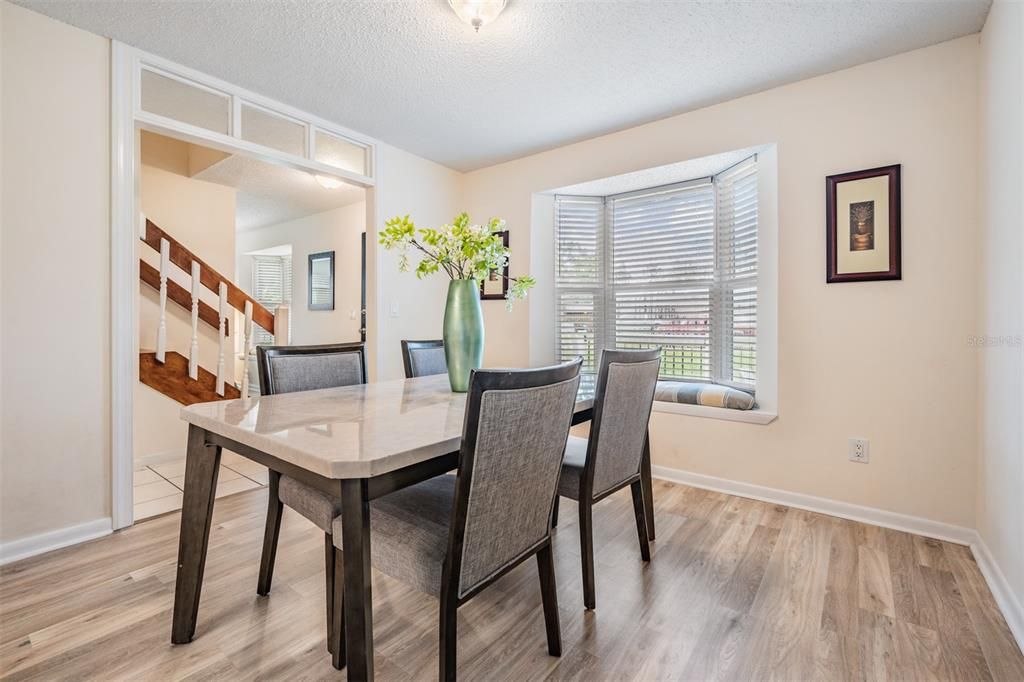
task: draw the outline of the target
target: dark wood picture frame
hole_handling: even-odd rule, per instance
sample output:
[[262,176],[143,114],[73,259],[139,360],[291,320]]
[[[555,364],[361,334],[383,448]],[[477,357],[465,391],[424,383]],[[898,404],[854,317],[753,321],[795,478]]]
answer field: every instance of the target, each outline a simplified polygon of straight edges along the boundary
[[[509,283],[509,267],[507,264],[503,270],[502,285],[502,290],[500,294],[496,293],[485,293],[485,286],[486,282],[481,283],[480,288],[480,296],[481,300],[504,300],[507,298]],[[509,230],[505,230],[494,233],[502,236],[503,244],[506,248],[509,248]]]
[[[308,259],[307,288],[307,309],[311,311],[333,311],[335,308],[335,250],[309,254]],[[330,272],[329,277],[329,301],[320,303],[313,303],[313,269],[314,261],[319,261],[328,259]]]
[[[826,283],[834,283],[891,280],[898,280],[902,279],[901,256],[901,164],[887,166],[827,176],[826,181]],[[837,189],[839,184],[854,181],[883,176],[888,176],[889,260],[889,269],[884,271],[838,273],[837,217]]]

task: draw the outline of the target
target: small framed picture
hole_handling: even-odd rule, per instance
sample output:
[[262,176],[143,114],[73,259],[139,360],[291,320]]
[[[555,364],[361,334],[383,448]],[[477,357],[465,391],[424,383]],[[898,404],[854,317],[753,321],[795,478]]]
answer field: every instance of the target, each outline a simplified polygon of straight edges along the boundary
[[[502,274],[495,270],[491,272],[488,278],[484,280],[481,286],[480,296],[482,300],[505,300],[508,292],[508,286],[509,266],[506,265]],[[509,232],[505,230],[495,233],[501,236],[505,247],[509,248]]]
[[334,300],[335,278],[335,251],[326,251],[318,253],[311,253],[308,257],[308,272],[307,309],[313,311],[334,310],[335,306]]
[[901,279],[901,165],[883,167],[829,176],[826,179],[826,199],[827,246],[826,282],[833,283]]

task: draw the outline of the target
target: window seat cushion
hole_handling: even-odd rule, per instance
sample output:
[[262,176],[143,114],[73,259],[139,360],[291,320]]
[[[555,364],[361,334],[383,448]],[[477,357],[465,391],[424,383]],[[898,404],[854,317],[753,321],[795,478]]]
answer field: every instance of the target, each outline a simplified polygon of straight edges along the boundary
[[755,399],[753,395],[744,391],[717,384],[675,381],[658,381],[654,399],[658,401],[742,410],[749,410],[755,407]]

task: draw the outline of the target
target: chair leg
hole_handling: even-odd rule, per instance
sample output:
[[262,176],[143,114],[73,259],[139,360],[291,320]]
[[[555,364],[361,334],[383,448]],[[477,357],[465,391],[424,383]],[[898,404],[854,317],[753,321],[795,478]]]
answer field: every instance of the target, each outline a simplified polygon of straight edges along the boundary
[[655,541],[655,521],[653,497],[653,490],[651,464],[650,437],[648,432],[645,437],[643,453],[641,463],[641,479],[643,483],[644,498],[648,537],[649,541]]
[[586,609],[592,609],[596,608],[593,536],[592,505],[588,500],[579,499],[579,518],[584,600]]
[[630,485],[631,491],[642,560],[645,562],[650,562],[650,552],[648,534],[649,525],[646,516],[646,510],[643,491],[643,481],[637,480]]
[[270,592],[283,511],[283,505],[278,495],[280,474],[274,471],[269,471],[269,497],[264,539],[259,575],[257,591],[259,595],[266,596]]
[[332,652],[334,645],[333,627],[334,597],[334,583],[335,563],[333,539],[331,534],[325,533],[325,573],[326,581],[325,588],[327,645],[328,652]]
[[552,522],[551,524],[552,528],[557,527],[558,522],[559,510],[559,505],[560,495],[556,495],[554,501],[553,509],[552,514]]
[[346,665],[345,622],[344,615],[344,573],[343,554],[341,550],[332,547],[333,566],[332,571],[333,584],[330,591],[331,607],[329,612],[331,617],[331,625],[328,631],[331,642],[328,647],[332,655],[332,664],[335,669],[342,670]]
[[549,655],[554,656],[561,656],[561,641],[553,556],[551,545],[549,544],[542,549],[536,555],[540,579],[546,632]]
[[439,644],[439,680],[447,682],[456,680],[457,652],[457,604],[443,594],[440,601]]

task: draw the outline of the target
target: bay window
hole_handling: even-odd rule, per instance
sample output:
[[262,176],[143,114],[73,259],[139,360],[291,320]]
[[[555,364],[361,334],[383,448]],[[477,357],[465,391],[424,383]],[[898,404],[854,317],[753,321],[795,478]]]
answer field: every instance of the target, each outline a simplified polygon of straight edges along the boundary
[[595,373],[600,351],[605,348],[634,349],[662,346],[662,379],[719,383],[751,390],[756,386],[758,194],[756,157],[752,157],[714,176],[606,197],[557,195],[555,200],[556,352],[561,361],[583,355],[585,372]]

